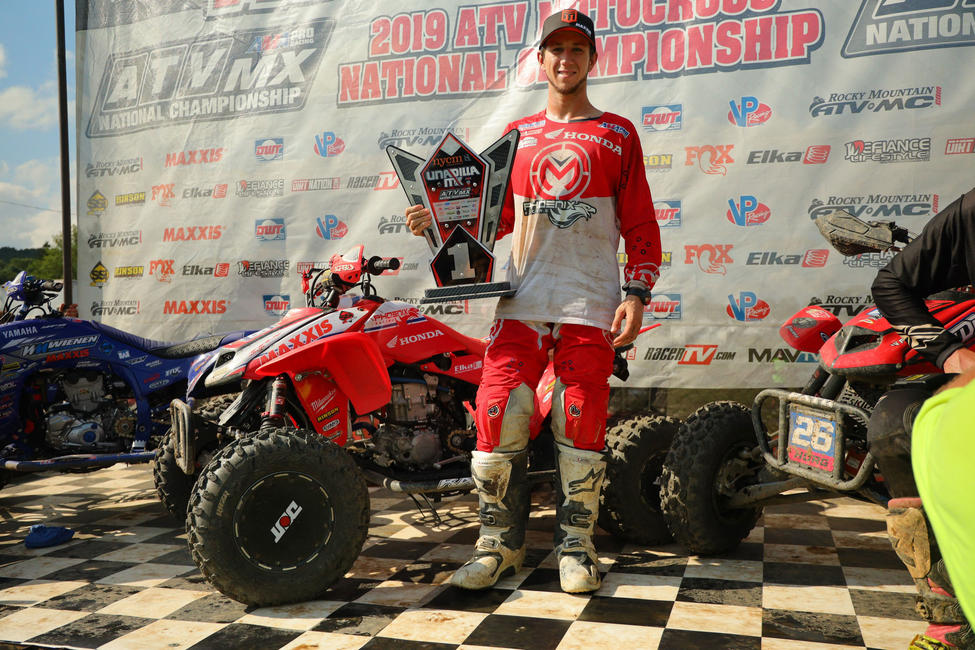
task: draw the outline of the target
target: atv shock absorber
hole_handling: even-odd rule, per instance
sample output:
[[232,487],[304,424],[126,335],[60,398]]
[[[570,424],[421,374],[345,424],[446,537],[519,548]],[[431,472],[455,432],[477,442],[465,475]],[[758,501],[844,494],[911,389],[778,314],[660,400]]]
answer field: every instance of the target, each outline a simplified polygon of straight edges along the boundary
[[278,375],[269,386],[268,391],[266,411],[262,414],[261,429],[282,427],[285,422],[285,405],[287,396],[288,382],[285,375]]

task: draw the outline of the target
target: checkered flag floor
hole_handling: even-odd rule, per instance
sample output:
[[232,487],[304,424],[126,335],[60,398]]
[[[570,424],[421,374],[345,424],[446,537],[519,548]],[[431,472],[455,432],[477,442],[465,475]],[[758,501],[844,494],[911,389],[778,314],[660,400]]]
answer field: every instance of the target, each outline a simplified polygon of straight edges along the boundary
[[[467,559],[477,532],[475,496],[452,497],[437,504],[441,523],[417,511],[409,497],[371,488],[371,530],[359,560],[320,600],[282,607],[248,608],[221,595],[206,583],[190,558],[183,529],[156,500],[149,466],[119,466],[87,474],[51,474],[17,477],[0,492],[0,642],[13,645],[121,649],[321,648],[338,649],[451,649],[520,648],[528,650],[614,648],[749,649],[903,648],[926,626],[913,611],[914,591],[910,577],[889,546],[881,508],[845,498],[769,508],[758,526],[736,551],[720,558],[687,556],[675,545],[648,548],[621,543],[600,530],[596,540],[604,576],[602,589],[592,595],[562,594],[552,546],[553,493],[545,487],[534,492],[526,565],[520,573],[483,592],[469,592],[448,586],[449,575]],[[30,525],[68,526],[77,532],[70,543],[28,550],[23,543]]]

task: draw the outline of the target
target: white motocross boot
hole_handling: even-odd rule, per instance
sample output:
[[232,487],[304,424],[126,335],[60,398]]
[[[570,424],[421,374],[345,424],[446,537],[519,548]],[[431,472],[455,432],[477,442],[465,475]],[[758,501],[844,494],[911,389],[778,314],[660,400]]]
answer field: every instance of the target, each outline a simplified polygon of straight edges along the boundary
[[602,453],[556,445],[560,483],[560,500],[557,507],[556,548],[558,558],[561,588],[568,593],[592,592],[600,588],[601,580],[596,553],[592,539],[598,514],[600,489],[605,475],[606,463]]
[[520,569],[525,557],[525,531],[529,506],[529,490],[527,480],[527,452],[523,450],[518,452],[489,452],[474,451],[471,466],[471,472],[478,490],[480,508],[479,515],[481,523],[480,534],[471,559],[454,573],[450,581],[452,585],[468,589],[483,589],[493,586],[499,579],[515,573]]

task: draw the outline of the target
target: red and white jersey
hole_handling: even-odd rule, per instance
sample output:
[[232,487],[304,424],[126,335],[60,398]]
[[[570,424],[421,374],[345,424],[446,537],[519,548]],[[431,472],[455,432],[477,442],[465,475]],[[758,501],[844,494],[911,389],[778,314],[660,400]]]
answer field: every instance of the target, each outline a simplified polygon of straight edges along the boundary
[[507,278],[518,292],[512,297],[499,300],[495,318],[589,325],[609,330],[622,296],[617,253],[622,233],[628,261],[624,269],[625,280],[651,288],[658,278],[661,255],[660,237],[643,163],[642,149],[637,132],[629,120],[608,112],[596,118],[569,122],[551,121],[544,111],[509,124],[505,132],[517,127],[520,137],[499,227],[499,237],[511,232],[513,238]]

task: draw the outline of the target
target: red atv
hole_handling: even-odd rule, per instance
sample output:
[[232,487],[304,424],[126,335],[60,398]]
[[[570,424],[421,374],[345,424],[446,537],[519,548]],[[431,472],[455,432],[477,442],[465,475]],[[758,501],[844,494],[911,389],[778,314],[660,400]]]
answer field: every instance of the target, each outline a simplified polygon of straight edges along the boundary
[[[663,466],[660,491],[663,516],[676,541],[693,554],[716,554],[732,549],[752,530],[766,505],[843,495],[886,505],[891,495],[871,450],[866,428],[879,399],[897,389],[909,389],[927,397],[949,378],[911,349],[875,308],[866,310],[842,324],[831,312],[813,305],[801,309],[779,329],[781,337],[796,350],[819,354],[819,366],[799,393],[769,388],[758,393],[751,407],[726,400],[704,405],[682,423]],[[865,222],[839,210],[817,218],[817,227],[843,255],[895,250],[895,241],[909,242],[908,232],[892,223]],[[969,293],[945,292],[926,301],[931,312],[950,330],[958,333],[975,348],[975,299]],[[909,427],[916,410],[891,426]],[[763,414],[773,413],[778,426],[770,431]]]
[[[289,311],[279,323],[222,348],[195,367],[190,379],[190,395],[243,389],[214,424],[192,412],[192,403],[172,402],[174,460],[189,480],[199,472],[190,500],[186,522],[192,556],[206,578],[225,595],[248,604],[270,605],[314,599],[345,573],[357,557],[367,533],[370,512],[367,482],[409,495],[439,521],[431,499],[474,490],[468,462],[477,442],[471,416],[487,341],[465,336],[404,302],[388,301],[375,294],[371,276],[399,268],[397,258],[365,257],[361,245],[331,259],[329,269],[313,269],[302,278],[308,307]],[[532,429],[530,476],[534,482],[554,479],[554,455],[550,437],[537,435],[547,428],[554,376],[551,366],[536,391],[537,413]],[[617,475],[610,502],[622,502],[628,476]],[[644,421],[639,417],[616,428],[629,431]],[[625,360],[617,354],[617,373],[625,373]],[[362,295],[347,294],[358,286]],[[670,439],[658,443],[666,450]]]

